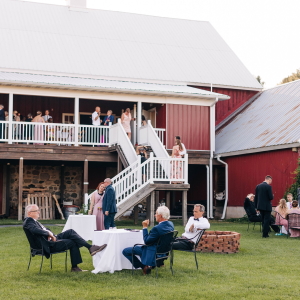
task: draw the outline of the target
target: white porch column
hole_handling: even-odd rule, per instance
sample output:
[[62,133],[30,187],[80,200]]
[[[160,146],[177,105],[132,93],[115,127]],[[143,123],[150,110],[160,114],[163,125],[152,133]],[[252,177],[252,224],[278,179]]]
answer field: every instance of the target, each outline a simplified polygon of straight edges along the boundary
[[79,97],[75,97],[74,104],[74,117],[75,133],[74,131],[75,137],[75,146],[78,146],[78,135],[79,129],[78,131],[79,123]]
[[142,103],[143,102],[139,101],[137,103],[137,143],[140,144],[140,130],[141,124],[142,108]]
[[135,118],[135,120],[133,124],[134,124],[133,129],[134,127],[132,138],[132,142],[134,146],[135,146],[135,145],[137,142],[137,130],[138,130],[136,125],[137,121],[137,109],[136,104],[134,104],[133,113],[133,118]]
[[8,144],[12,144],[13,130],[13,123],[12,125],[13,117],[13,95],[11,92],[9,95],[9,101],[8,110],[9,116],[8,133]]

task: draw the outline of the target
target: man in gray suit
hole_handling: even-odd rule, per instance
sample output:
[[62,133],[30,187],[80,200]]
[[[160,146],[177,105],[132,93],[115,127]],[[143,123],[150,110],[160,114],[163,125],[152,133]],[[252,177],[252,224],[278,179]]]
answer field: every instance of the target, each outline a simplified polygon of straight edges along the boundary
[[269,236],[269,232],[270,228],[269,227],[271,215],[272,207],[271,200],[272,202],[274,194],[273,196],[272,188],[270,185],[272,182],[272,178],[269,174],[265,177],[265,181],[258,185],[257,185],[255,193],[255,205],[256,209],[260,212],[262,219],[263,233],[262,237],[264,238],[268,238]]

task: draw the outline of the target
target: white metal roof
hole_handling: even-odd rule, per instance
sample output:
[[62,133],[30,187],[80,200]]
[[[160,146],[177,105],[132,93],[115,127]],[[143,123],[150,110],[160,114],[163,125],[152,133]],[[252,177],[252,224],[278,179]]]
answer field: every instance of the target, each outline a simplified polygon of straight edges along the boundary
[[260,85],[212,26],[209,22],[205,22],[149,16],[128,13],[89,9],[82,11],[74,11],[65,6],[8,0],[0,0],[0,69],[38,73],[51,73],[69,75],[99,76],[103,78],[166,81],[202,85],[214,85],[250,89],[261,89]]
[[[227,125],[217,126],[216,139],[216,153],[222,154],[225,153],[233,153],[239,151],[251,149],[250,153],[258,152],[258,149],[268,149],[271,147],[283,148],[296,143],[300,145],[298,141],[300,137],[300,79],[291,83],[285,84],[263,91],[258,98],[253,101],[249,100],[251,104],[238,113],[231,119]],[[226,123],[226,119],[222,124]]]
[[68,89],[91,90],[97,91],[116,92],[139,94],[172,95],[170,96],[201,98],[217,98],[220,100],[226,100],[230,98],[229,96],[204,90],[183,85],[158,84],[127,81],[108,80],[89,78],[84,78],[63,76],[32,74],[21,73],[1,72],[0,70],[0,85],[14,85],[48,87]]

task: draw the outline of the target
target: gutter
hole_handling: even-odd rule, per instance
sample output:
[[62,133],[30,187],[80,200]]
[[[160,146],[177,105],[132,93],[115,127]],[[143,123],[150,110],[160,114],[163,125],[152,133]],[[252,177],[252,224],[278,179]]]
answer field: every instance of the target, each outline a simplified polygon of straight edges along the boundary
[[219,155],[216,157],[219,162],[225,165],[225,201],[224,205],[223,212],[221,219],[223,220],[225,218],[227,206],[228,200],[228,164],[220,159],[221,156]]

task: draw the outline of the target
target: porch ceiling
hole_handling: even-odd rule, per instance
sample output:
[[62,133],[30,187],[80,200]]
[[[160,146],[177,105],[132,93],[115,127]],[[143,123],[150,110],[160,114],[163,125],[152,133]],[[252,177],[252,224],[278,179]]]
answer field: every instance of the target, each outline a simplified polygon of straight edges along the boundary
[[227,100],[231,97],[225,95],[183,85],[160,84],[140,82],[113,80],[109,80],[90,78],[85,78],[64,76],[48,75],[23,73],[7,72],[0,72],[0,84],[5,85],[13,85],[22,86],[55,88],[97,91],[134,94],[163,95],[181,97],[212,99]]

